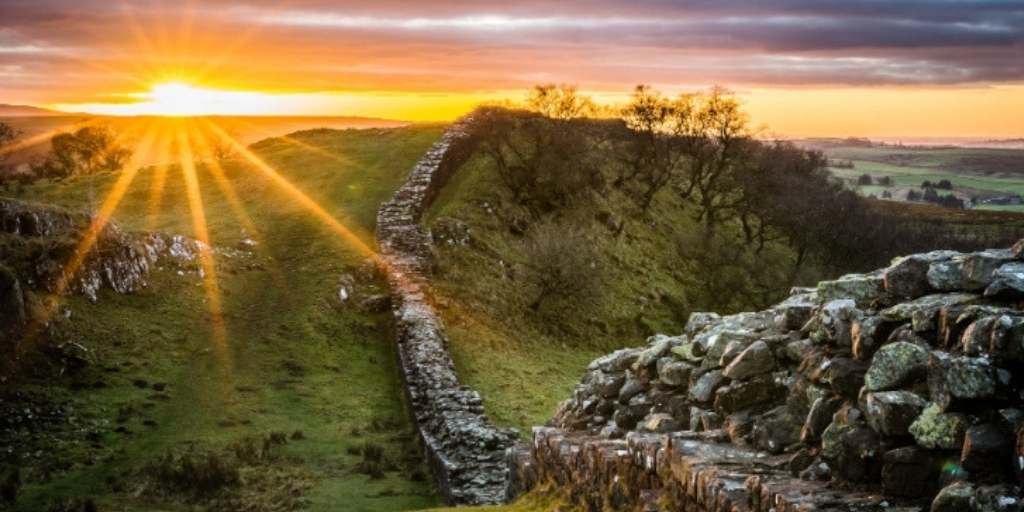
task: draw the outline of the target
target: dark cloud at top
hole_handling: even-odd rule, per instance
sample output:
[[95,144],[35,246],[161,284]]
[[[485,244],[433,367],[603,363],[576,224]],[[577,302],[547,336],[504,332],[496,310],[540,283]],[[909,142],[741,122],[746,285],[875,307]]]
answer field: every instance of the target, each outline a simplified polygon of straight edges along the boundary
[[[328,84],[342,82],[352,89],[392,86],[396,89],[412,87],[516,88],[539,78],[611,86],[638,81],[725,83],[735,86],[821,84],[846,85],[895,84],[976,84],[1024,82],[1024,1],[903,0],[899,1],[743,0],[616,0],[510,1],[494,6],[471,0],[376,0],[293,0],[286,2],[245,2],[237,0],[4,0],[0,7],[0,91],[35,81],[43,87],[72,71],[82,80],[112,81],[118,78],[102,71],[130,64],[136,68],[196,65],[213,57],[235,76],[284,86],[283,82]],[[401,81],[414,76],[413,85]]]

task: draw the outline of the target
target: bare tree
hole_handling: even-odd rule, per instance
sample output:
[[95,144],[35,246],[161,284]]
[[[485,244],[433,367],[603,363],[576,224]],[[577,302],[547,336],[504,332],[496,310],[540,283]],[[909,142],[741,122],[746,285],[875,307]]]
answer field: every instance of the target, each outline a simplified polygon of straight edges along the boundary
[[544,302],[569,300],[578,301],[585,301],[594,299],[600,294],[602,265],[600,255],[593,242],[589,241],[578,228],[547,219],[537,223],[531,227],[523,241],[523,250],[528,280],[536,290],[536,294],[529,306],[534,311],[539,310]]
[[550,118],[557,119],[572,119],[593,116],[597,110],[597,107],[590,97],[580,94],[576,85],[560,84],[549,83],[535,86],[527,98],[527,105],[530,109]]

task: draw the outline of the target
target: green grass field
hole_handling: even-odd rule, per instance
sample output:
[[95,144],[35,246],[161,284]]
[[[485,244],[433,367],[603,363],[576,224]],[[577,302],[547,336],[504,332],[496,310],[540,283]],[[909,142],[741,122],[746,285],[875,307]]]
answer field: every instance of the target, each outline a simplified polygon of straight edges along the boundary
[[[243,157],[224,163],[223,173],[239,201],[236,206],[204,162],[196,174],[214,249],[225,336],[218,335],[204,281],[192,273],[179,274],[168,269],[155,271],[148,291],[124,297],[105,290],[95,306],[77,295],[61,301],[73,311],[70,334],[95,351],[95,362],[79,374],[54,383],[36,382],[26,387],[57,402],[74,405],[76,420],[100,431],[89,443],[74,431],[59,430],[35,437],[24,460],[20,510],[43,510],[58,498],[94,498],[100,510],[193,510],[195,505],[134,495],[139,486],[133,472],[170,450],[178,453],[193,445],[221,449],[252,436],[302,433],[282,447],[277,462],[244,469],[252,502],[268,503],[276,489],[289,485],[301,490],[309,510],[408,510],[440,506],[405,413],[389,328],[389,313],[365,314],[338,300],[339,276],[361,265],[367,255],[294,199]],[[440,136],[442,127],[420,126],[382,130],[314,130],[254,144],[252,152],[354,233],[361,243],[372,245],[376,210],[388,199],[429,145]],[[128,230],[154,229],[194,237],[194,223],[181,166],[141,169],[113,217]],[[23,190],[18,199],[81,208],[102,202],[119,175],[71,178],[59,183],[40,182]],[[373,479],[357,470],[359,448],[369,441],[381,445],[392,464],[383,479]],[[259,242],[251,253],[232,251],[247,236]]]

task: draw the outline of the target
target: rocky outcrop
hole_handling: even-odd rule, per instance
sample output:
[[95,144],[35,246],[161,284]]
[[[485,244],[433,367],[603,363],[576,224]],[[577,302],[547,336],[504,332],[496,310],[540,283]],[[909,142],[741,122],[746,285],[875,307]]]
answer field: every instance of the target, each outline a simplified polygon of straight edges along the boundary
[[381,248],[381,257],[392,291],[392,308],[395,320],[396,346],[410,411],[424,446],[430,467],[439,490],[451,505],[497,504],[503,501],[506,476],[505,451],[519,440],[515,429],[498,428],[490,424],[484,412],[479,394],[459,384],[454,366],[446,348],[447,342],[440,317],[434,309],[424,276],[430,272],[431,234],[419,224],[420,217],[449,178],[468,158],[476,143],[471,134],[472,119],[464,118],[451,126],[440,141],[433,145],[411,172],[406,182],[378,212],[377,238]]
[[694,313],[681,336],[652,336],[643,347],[617,351],[592,362],[572,398],[562,403],[548,427],[535,429],[532,445],[511,451],[509,498],[542,484],[553,484],[575,503],[589,510],[897,510],[901,509],[1024,511],[1024,370],[1024,313],[1020,308],[1024,295],[1024,240],[1011,250],[992,250],[969,254],[941,251],[899,258],[888,268],[820,283],[815,289],[795,289],[789,299],[765,311],[721,317],[712,313]]
[[[183,236],[173,236],[162,233],[126,233],[115,224],[107,223],[95,237],[95,242],[88,247],[81,247],[92,220],[88,214],[70,212],[56,207],[35,205],[11,200],[0,200],[0,236],[4,236],[4,264],[17,268],[18,272],[12,272],[26,289],[40,289],[50,293],[79,293],[95,303],[99,289],[106,287],[120,293],[135,293],[147,287],[147,280],[151,267],[161,260],[184,266],[196,260],[200,244]],[[81,257],[73,273],[68,274],[69,266],[77,257]],[[84,250],[83,254],[75,255],[77,250]]]

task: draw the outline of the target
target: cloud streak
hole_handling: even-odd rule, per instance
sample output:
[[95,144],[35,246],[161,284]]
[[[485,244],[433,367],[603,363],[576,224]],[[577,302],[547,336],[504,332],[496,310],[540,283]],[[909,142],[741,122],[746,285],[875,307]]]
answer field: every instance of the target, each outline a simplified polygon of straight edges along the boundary
[[735,87],[780,86],[952,86],[1024,83],[1024,5],[1020,1],[850,0],[845,2],[728,0],[626,0],[508,1],[495,8],[470,1],[377,1],[297,0],[270,7],[263,3],[228,0],[197,1],[5,0],[0,25],[0,92],[32,101],[65,101],[85,88],[125,90],[125,75],[188,75],[202,72],[227,85],[292,92],[353,91],[490,91],[522,88],[538,81],[572,81],[591,89],[626,90],[635,82],[653,82],[667,88],[723,83]]

